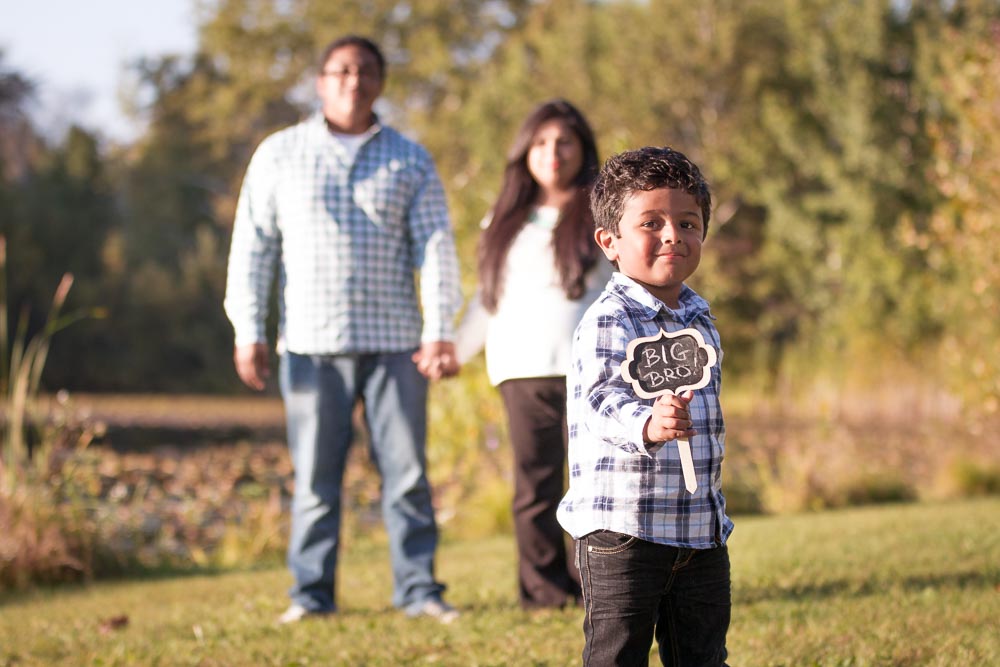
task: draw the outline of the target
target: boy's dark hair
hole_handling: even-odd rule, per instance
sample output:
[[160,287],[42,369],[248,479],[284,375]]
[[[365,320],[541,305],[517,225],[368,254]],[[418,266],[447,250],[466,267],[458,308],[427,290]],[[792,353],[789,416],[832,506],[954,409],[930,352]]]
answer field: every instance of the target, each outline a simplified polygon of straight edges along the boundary
[[383,82],[386,77],[386,64],[385,59],[378,45],[368,38],[358,35],[350,34],[338,38],[329,43],[324,49],[318,62],[318,68],[321,73],[332,53],[338,49],[347,46],[353,46],[367,50],[374,56],[378,64],[380,77]]
[[711,196],[708,185],[698,167],[683,154],[668,147],[646,147],[618,154],[608,159],[593,186],[591,196],[591,207],[596,226],[620,237],[619,226],[626,202],[636,191],[647,191],[662,188],[679,189],[693,196],[701,210],[704,224],[703,238],[707,234],[711,208]]

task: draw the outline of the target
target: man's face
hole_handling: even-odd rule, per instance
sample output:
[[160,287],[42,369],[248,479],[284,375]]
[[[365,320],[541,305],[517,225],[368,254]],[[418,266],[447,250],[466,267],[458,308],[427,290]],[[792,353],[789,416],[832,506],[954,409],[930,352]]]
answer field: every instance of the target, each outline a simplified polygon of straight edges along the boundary
[[368,49],[354,45],[345,45],[331,53],[317,79],[317,92],[321,100],[324,115],[335,130],[347,133],[361,133],[371,125],[372,108],[383,89],[383,78],[377,59]]
[[678,308],[678,299],[683,283],[699,266],[705,228],[701,209],[693,195],[671,188],[658,188],[650,191],[637,191],[626,201],[617,237],[604,229],[598,229],[595,238],[609,260],[617,263],[619,271],[637,281],[669,307]]

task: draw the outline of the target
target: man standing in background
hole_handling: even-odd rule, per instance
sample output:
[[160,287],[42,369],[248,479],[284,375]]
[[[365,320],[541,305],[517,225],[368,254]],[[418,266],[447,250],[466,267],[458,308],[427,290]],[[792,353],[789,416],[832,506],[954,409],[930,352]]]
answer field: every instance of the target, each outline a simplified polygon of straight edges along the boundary
[[[239,198],[229,259],[225,310],[235,330],[235,366],[242,381],[255,390],[263,390],[269,371],[265,324],[275,267],[279,267],[279,322],[280,386],[286,409],[289,448],[296,475],[288,563],[294,578],[290,606],[280,618],[282,624],[336,611],[335,577],[341,514],[341,490],[347,451],[352,438],[352,409],[362,399],[374,460],[382,478],[382,511],[389,539],[394,581],[393,604],[411,616],[427,616],[450,623],[459,613],[440,597],[445,587],[433,578],[437,533],[426,470],[425,447],[427,379],[451,375],[458,371],[453,345],[453,319],[461,302],[457,260],[443,189],[428,151],[379,121],[372,109],[385,83],[386,65],[380,49],[367,38],[350,35],[335,40],[324,51],[315,85],[323,108],[309,119],[265,138],[250,161]],[[420,272],[419,300],[415,277]]]

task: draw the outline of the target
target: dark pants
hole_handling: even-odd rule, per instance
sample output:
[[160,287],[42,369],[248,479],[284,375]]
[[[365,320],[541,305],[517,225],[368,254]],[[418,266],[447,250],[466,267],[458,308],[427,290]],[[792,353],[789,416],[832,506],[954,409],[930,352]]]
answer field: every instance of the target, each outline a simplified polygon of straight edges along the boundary
[[613,665],[625,666],[648,665],[649,652],[655,634],[662,664],[669,667],[724,666],[727,655],[726,640],[731,608],[730,562],[727,547],[697,550],[660,545],[611,531],[599,531],[582,537],[576,544],[582,579],[585,608],[584,628],[586,641],[583,657],[584,666]]
[[565,534],[556,518],[557,506],[564,492],[567,431],[565,410],[566,390],[564,377],[506,380],[499,387],[506,408],[514,459],[515,485],[513,503],[513,514],[519,561],[518,569],[520,601],[523,608],[560,607],[573,602],[580,597],[579,573],[568,553]]

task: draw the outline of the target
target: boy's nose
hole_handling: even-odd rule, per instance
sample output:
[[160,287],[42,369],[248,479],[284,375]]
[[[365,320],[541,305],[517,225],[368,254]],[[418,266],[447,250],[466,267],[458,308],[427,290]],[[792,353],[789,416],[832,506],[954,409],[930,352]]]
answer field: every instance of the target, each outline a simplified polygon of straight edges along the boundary
[[661,231],[661,241],[664,243],[668,243],[679,242],[679,231],[677,227],[674,223],[668,221],[663,227]]

